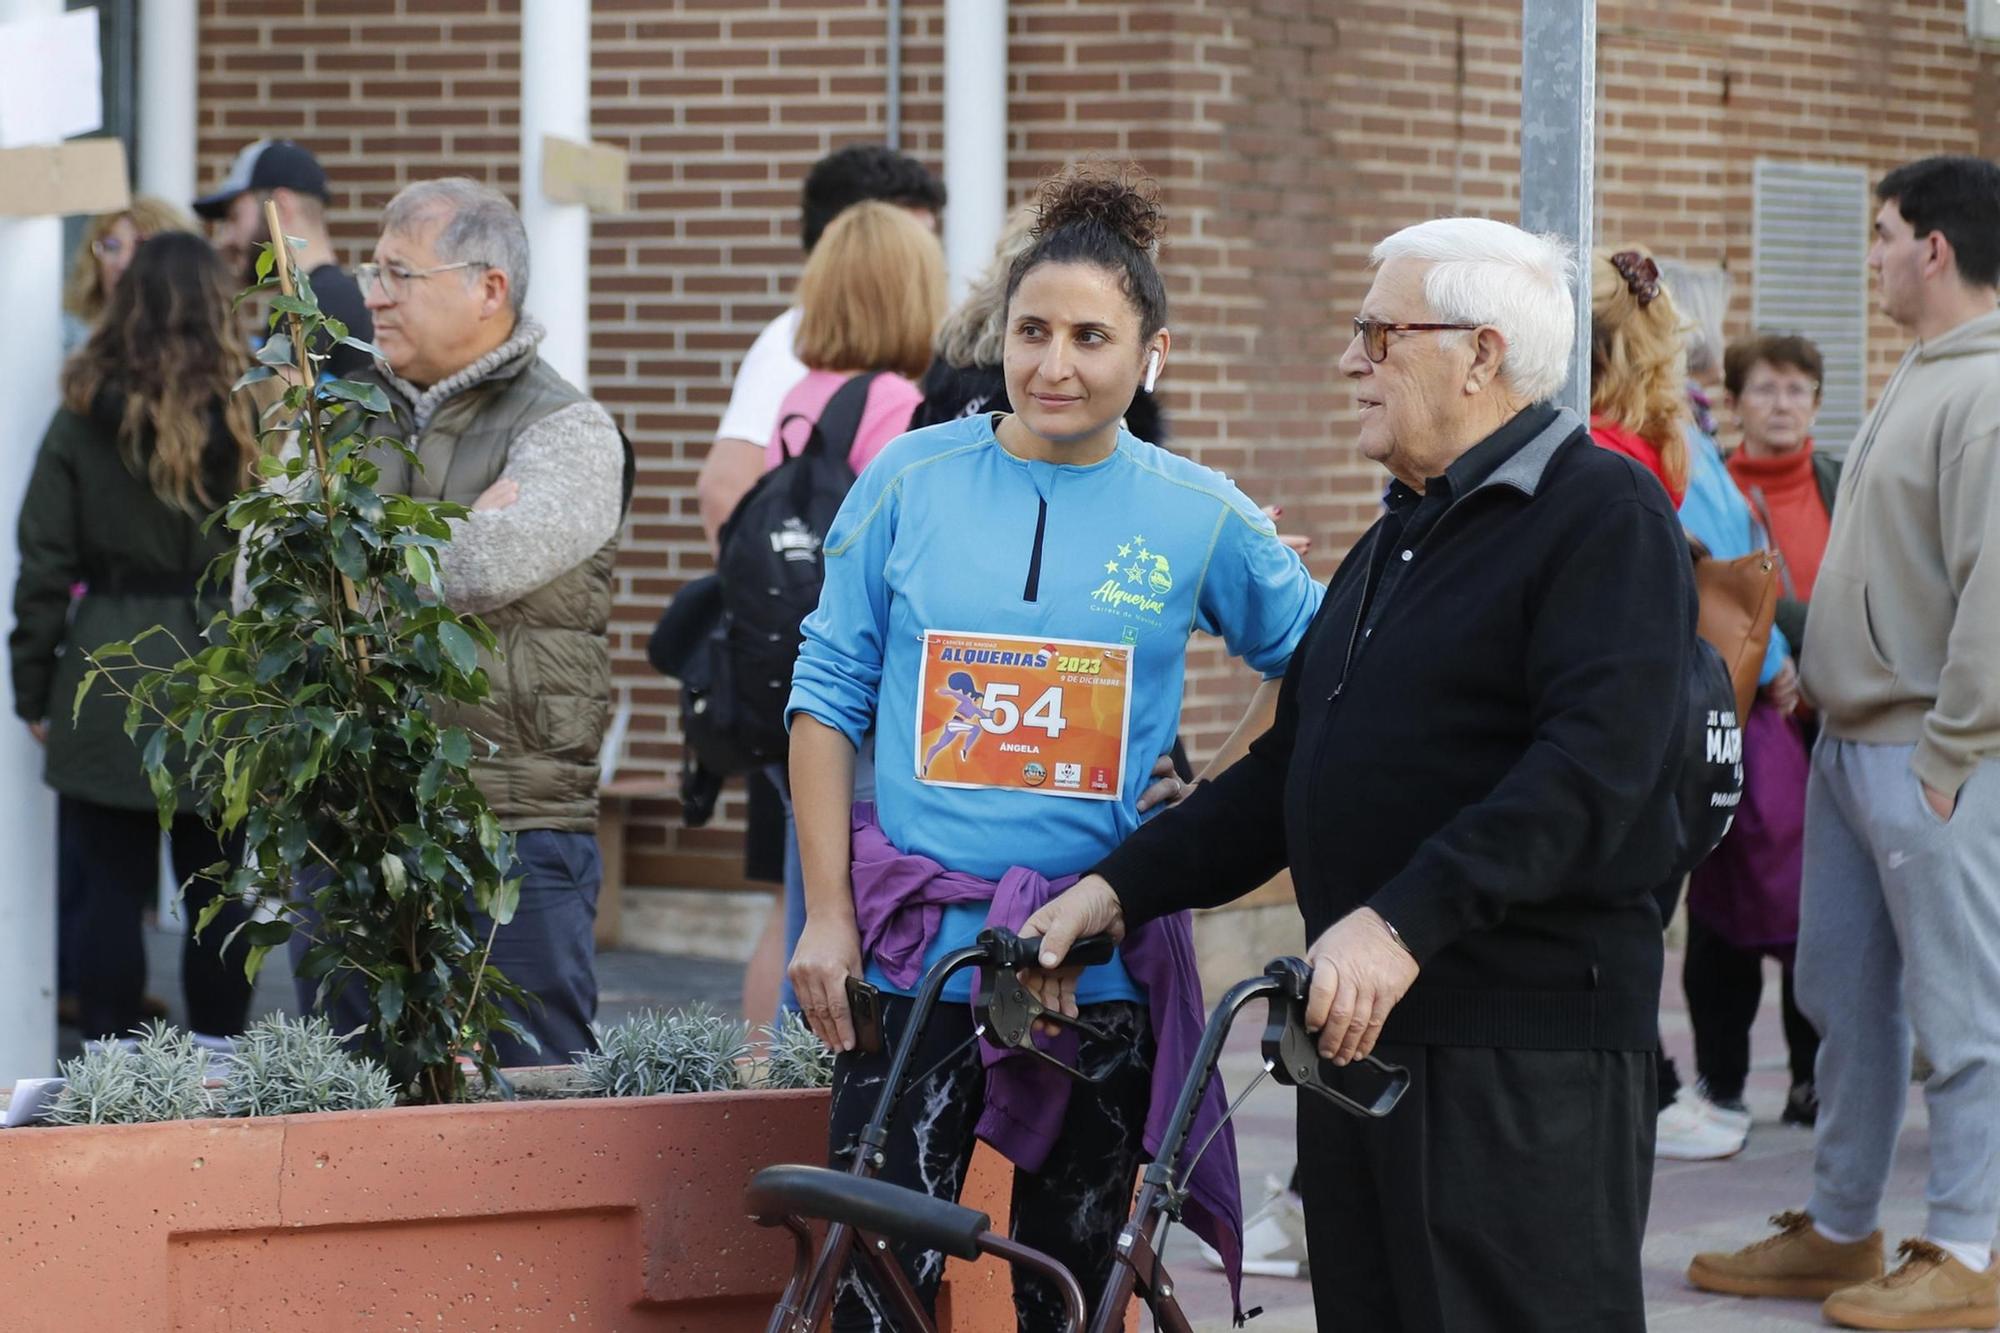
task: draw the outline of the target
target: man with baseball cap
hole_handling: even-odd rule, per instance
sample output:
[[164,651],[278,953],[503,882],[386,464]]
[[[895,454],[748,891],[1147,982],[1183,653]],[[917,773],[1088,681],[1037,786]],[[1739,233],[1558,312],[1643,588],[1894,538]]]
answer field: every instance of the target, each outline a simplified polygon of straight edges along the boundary
[[[285,233],[305,242],[299,257],[323,312],[345,323],[351,336],[365,340],[372,338],[373,323],[355,279],[337,264],[326,226],[325,211],[330,195],[326,173],[310,151],[288,140],[262,139],[238,153],[224,181],[211,192],[193,201],[194,212],[216,224],[214,239],[223,259],[253,283],[258,249],[269,237],[262,203],[275,201]],[[367,369],[370,358],[350,346],[334,346],[325,369],[339,378]]]

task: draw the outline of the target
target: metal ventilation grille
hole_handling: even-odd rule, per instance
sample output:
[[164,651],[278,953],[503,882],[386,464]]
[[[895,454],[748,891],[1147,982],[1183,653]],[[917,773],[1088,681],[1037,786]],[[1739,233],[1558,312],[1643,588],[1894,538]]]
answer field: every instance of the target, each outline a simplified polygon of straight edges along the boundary
[[1865,414],[1868,290],[1865,262],[1869,244],[1870,180],[1863,169],[1831,165],[1759,160],[1756,164],[1753,243],[1752,325],[1760,332],[1804,334],[1817,345],[1826,363],[1823,402],[1814,434],[1821,445],[1842,452],[1853,439]]

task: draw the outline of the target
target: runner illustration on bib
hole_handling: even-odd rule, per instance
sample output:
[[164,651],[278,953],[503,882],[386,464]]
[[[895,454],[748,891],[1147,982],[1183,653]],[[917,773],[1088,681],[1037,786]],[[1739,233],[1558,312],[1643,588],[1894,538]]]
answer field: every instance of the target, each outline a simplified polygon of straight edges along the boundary
[[[1118,800],[1122,796],[1131,708],[1132,646],[929,629],[924,633],[915,747],[924,751],[915,776],[935,786],[1006,789],[1095,800]],[[990,732],[998,743],[975,751],[977,740]],[[986,681],[983,687],[974,682],[973,669]]]
[[941,696],[955,701],[954,710],[941,727],[936,741],[924,756],[921,771],[927,775],[934,759],[956,739],[962,737],[963,741],[959,754],[961,760],[968,759],[974,745],[983,731],[980,723],[995,716],[994,711],[981,707],[983,692],[968,673],[958,671],[952,673],[945,686],[936,692]]

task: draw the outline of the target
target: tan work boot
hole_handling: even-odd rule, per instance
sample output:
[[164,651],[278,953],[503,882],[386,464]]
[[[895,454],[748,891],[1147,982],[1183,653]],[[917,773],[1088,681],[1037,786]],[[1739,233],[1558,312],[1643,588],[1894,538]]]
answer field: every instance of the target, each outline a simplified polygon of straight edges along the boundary
[[1934,1244],[1920,1239],[1904,1240],[1898,1248],[1899,1266],[1887,1275],[1839,1291],[1827,1298],[1821,1309],[1826,1320],[1843,1327],[1874,1330],[1989,1330],[2000,1326],[2000,1264],[1990,1263],[1984,1272],[1975,1272]]
[[1884,1267],[1882,1239],[1879,1230],[1861,1241],[1845,1244],[1830,1241],[1816,1232],[1807,1213],[1787,1210],[1770,1218],[1780,1233],[1733,1252],[1707,1252],[1696,1255],[1689,1268],[1688,1279],[1698,1289],[1729,1295],[1819,1300],[1882,1276]]

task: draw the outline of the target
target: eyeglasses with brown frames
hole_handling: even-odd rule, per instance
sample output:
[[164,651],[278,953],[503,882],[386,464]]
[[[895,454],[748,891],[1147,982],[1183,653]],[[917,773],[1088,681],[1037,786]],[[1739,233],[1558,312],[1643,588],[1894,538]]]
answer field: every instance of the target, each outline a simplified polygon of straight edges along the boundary
[[1389,333],[1397,332],[1472,330],[1483,326],[1477,324],[1417,322],[1388,322],[1366,317],[1357,317],[1353,320],[1356,336],[1361,339],[1365,355],[1371,363],[1381,364],[1386,358],[1389,345]]

